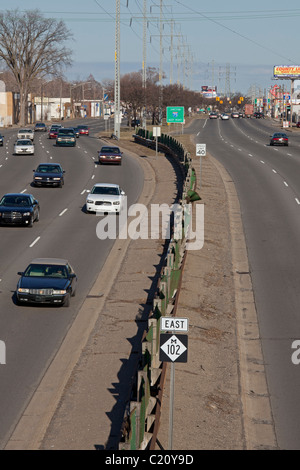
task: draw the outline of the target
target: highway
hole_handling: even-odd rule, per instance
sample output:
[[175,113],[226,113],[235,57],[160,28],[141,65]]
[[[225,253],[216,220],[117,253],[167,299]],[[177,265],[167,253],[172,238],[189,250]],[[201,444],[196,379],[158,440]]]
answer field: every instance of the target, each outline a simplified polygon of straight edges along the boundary
[[[116,183],[120,185],[128,197],[128,204],[136,203],[143,187],[143,170],[133,158],[124,153],[122,166],[97,165],[97,152],[103,143],[96,137],[97,132],[104,129],[104,121],[85,119],[83,123],[90,126],[90,136],[83,135],[78,138],[76,147],[56,147],[55,140],[48,139],[48,133],[39,132],[35,133],[35,155],[13,155],[13,146],[18,129],[3,129],[4,146],[0,148],[0,190],[1,196],[8,192],[25,192],[33,195],[40,203],[40,220],[31,227],[0,226],[0,303],[1,307],[0,320],[0,340],[6,343],[6,364],[0,366],[0,448],[3,448],[46,370],[60,346],[66,334],[94,283],[113,245],[113,240],[99,240],[96,234],[96,226],[100,219],[95,215],[85,213],[84,208],[87,192],[96,182]],[[24,270],[31,260],[37,257],[67,258],[78,276],[77,290],[69,308],[17,306],[15,302],[15,289],[19,277],[16,272]],[[65,185],[61,188],[36,188],[31,185],[34,170],[38,164],[45,162],[61,163],[65,171]],[[72,125],[78,125],[79,121],[72,121]]]
[[278,129],[278,124],[269,119],[231,119],[227,121],[209,119],[198,121],[186,132],[197,134],[196,143],[206,143],[208,152],[223,164],[235,184],[240,203],[248,253],[266,372],[277,441],[279,449],[300,449],[300,402],[299,398],[300,382],[300,366],[292,362],[292,342],[300,339],[300,204],[300,133],[289,133],[289,147],[269,146],[270,135]]

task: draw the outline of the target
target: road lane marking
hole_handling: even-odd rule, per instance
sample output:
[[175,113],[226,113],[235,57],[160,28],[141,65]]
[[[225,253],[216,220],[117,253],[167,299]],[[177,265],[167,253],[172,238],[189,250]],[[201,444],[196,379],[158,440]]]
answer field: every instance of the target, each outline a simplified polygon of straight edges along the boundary
[[33,241],[29,247],[31,248],[32,247],[39,241],[41,237],[40,236],[38,237]]
[[271,170],[275,173],[276,173],[278,172],[274,169]]
[[63,210],[59,215],[60,218],[63,214],[64,216],[64,213],[69,209],[67,208]]
[[288,187],[288,183],[284,181],[284,185],[287,187]]
[[21,194],[26,192],[27,190],[28,189],[23,189],[25,190],[21,191]]
[[300,202],[298,198],[295,198],[296,201],[299,206],[300,204]]
[[265,162],[261,160],[259,161],[263,164],[265,164]]

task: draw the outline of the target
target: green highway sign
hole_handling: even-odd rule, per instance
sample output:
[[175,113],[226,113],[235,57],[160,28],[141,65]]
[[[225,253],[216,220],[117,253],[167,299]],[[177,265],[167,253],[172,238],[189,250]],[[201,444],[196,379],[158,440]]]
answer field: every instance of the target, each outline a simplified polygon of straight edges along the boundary
[[176,106],[178,107],[167,107],[167,112],[166,116],[167,120],[167,123],[184,123],[184,107],[180,107]]

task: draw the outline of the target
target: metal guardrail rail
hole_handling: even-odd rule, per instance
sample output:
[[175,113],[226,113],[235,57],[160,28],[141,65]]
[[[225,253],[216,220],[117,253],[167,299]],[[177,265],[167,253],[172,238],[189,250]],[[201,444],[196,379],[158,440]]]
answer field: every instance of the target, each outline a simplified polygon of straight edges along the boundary
[[[148,327],[143,336],[140,361],[134,388],[132,395],[133,399],[129,402],[124,416],[122,432],[122,437],[119,443],[119,450],[154,450],[159,425],[162,397],[166,373],[167,363],[159,361],[159,342],[160,320],[163,315],[175,316],[185,258],[188,228],[191,223],[191,213],[185,212],[184,221],[179,221],[182,225],[182,236],[178,239],[171,238],[168,245],[164,265],[160,273],[156,294],[148,321]],[[184,173],[181,204],[192,201],[191,195],[195,195],[196,176],[189,153],[185,151],[183,145],[171,137],[163,135],[158,143],[158,150],[168,156],[174,157]],[[138,134],[133,135],[135,142],[156,149],[156,143],[150,135],[145,135],[145,131],[140,129]],[[171,234],[174,236],[174,229]]]

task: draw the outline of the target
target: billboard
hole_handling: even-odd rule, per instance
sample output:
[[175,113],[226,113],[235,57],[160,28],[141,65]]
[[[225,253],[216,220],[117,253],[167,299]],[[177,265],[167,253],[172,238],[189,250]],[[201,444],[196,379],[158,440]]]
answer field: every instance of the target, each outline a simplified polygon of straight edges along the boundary
[[300,66],[286,66],[282,65],[284,66],[274,66],[274,78],[283,79],[300,79]]
[[208,98],[215,98],[217,95],[217,87],[215,86],[202,86],[201,89],[201,93],[203,97]]

